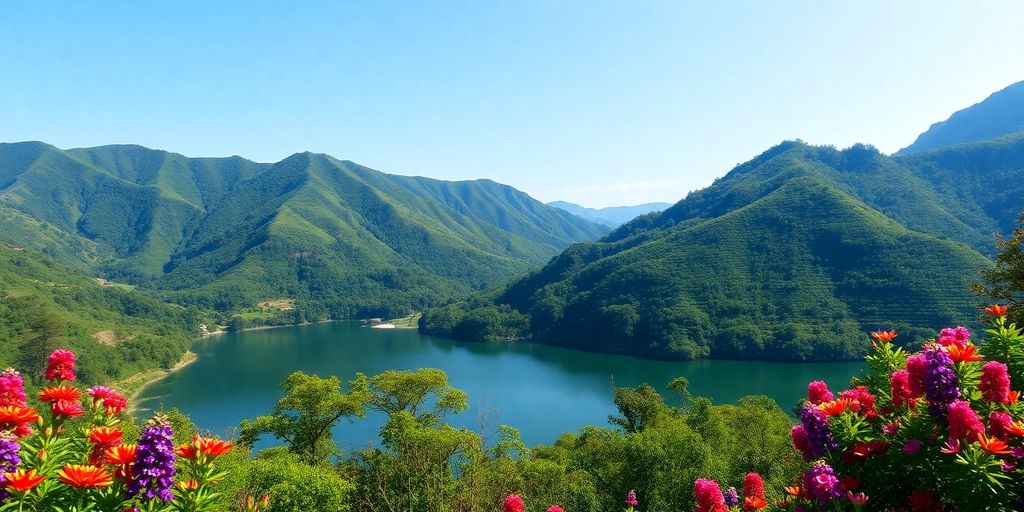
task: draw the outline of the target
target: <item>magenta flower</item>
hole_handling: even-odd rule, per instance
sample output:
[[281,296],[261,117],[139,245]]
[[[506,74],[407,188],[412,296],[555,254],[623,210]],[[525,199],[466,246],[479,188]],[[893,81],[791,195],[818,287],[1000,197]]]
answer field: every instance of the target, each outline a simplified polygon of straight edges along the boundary
[[997,403],[1010,403],[1010,379],[1006,365],[996,361],[989,361],[983,367],[983,371],[979,387],[985,399]]
[[694,494],[697,504],[695,508],[695,512],[719,512],[727,509],[724,497],[719,486],[715,481],[701,478],[695,481]]
[[961,346],[966,345],[970,338],[970,333],[968,329],[961,326],[954,328],[945,328],[940,331],[940,335],[938,339],[938,343],[943,346],[949,346],[955,344]]
[[984,426],[979,416],[971,407],[969,402],[962,400],[955,400],[948,405],[948,417],[950,437],[954,439],[962,439],[971,440],[975,439],[977,434],[984,434],[985,430]]
[[636,490],[630,490],[627,495],[625,502],[626,505],[630,507],[637,507],[638,505],[637,497],[635,491]]
[[918,453],[921,448],[921,441],[914,439],[912,439],[905,442],[903,447],[903,451],[908,454],[912,455]]
[[841,496],[841,490],[838,479],[832,467],[822,462],[817,462],[810,469],[804,472],[803,477],[804,487],[811,497],[823,505]]
[[58,349],[53,351],[49,357],[48,364],[43,377],[48,381],[60,380],[67,381],[73,381],[77,379],[74,373],[75,357],[74,353],[65,349]]
[[826,383],[823,381],[813,381],[808,384],[808,399],[812,404],[817,405],[834,400],[834,395],[829,390]]

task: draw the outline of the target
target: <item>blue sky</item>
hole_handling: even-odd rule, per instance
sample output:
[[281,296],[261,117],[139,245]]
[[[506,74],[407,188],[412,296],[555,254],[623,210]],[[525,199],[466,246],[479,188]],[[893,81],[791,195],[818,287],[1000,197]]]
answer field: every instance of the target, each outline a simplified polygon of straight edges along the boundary
[[888,153],[907,145],[931,124],[1024,77],[1024,1],[700,2],[507,1],[225,2],[45,2],[0,0],[0,141],[42,140],[64,148],[131,142],[194,156],[238,156],[272,162],[298,151],[324,152],[387,172],[451,179],[489,178],[513,185],[545,201],[562,199],[594,206],[677,200],[777,142],[792,138],[844,147],[856,142],[871,143]]

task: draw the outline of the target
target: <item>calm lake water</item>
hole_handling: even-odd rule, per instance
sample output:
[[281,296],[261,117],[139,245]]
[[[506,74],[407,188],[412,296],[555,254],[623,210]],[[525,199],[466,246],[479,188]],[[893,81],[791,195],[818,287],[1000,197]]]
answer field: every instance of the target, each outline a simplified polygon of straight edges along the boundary
[[[339,376],[346,382],[359,372],[371,375],[390,369],[440,368],[448,373],[451,385],[470,393],[470,409],[449,421],[479,431],[481,411],[490,411],[488,424],[505,423],[518,428],[526,445],[554,442],[561,432],[574,431],[587,424],[607,425],[607,416],[614,413],[611,386],[633,386],[647,382],[665,391],[666,399],[673,399],[664,386],[676,376],[688,377],[692,394],[711,397],[716,403],[731,402],[751,393],[771,396],[787,410],[805,394],[808,380],[826,380],[833,389],[845,385],[865,368],[862,362],[820,363],[778,363],[714,360],[671,362],[575,351],[529,343],[468,343],[421,335],[414,330],[367,328],[354,323],[327,323],[239,333],[203,340],[193,349],[200,356],[196,362],[150,386],[143,392],[140,416],[153,409],[177,407],[190,415],[201,429],[228,436],[241,419],[269,413],[282,393],[279,383],[294,371]],[[362,448],[375,439],[382,419],[379,415],[340,424],[335,436],[347,448]]]

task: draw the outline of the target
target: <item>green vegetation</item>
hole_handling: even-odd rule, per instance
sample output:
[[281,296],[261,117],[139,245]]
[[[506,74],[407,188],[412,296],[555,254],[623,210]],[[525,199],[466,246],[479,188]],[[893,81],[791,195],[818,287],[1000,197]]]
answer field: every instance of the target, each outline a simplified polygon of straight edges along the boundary
[[[349,162],[311,153],[296,154],[276,164],[259,164],[239,158],[194,158],[133,146],[111,146],[63,151],[42,143],[0,144],[0,232],[8,241],[48,252],[65,264],[155,292],[170,301],[224,312],[237,312],[250,324],[311,321],[330,318],[393,317],[408,314],[508,280],[547,260],[570,243],[597,238],[608,230],[543,204],[514,189],[489,181],[451,182],[384,174]],[[296,307],[283,317],[253,312],[259,301],[293,299]]]
[[[486,425],[483,433],[452,427],[444,417],[468,408],[468,395],[449,386],[444,372],[423,368],[417,371],[387,372],[372,377],[358,376],[343,390],[338,379],[295,374],[284,383],[285,393],[272,414],[243,423],[240,446],[251,446],[261,433],[275,436],[285,445],[267,449],[232,470],[245,476],[239,490],[256,496],[268,492],[273,510],[307,510],[301,506],[335,504],[330,510],[415,511],[492,511],[505,495],[515,492],[539,503],[559,503],[567,510],[590,511],[617,510],[630,488],[644,496],[646,510],[687,510],[693,502],[692,480],[699,476],[710,476],[741,486],[746,471],[759,471],[776,489],[786,482],[783,476],[804,464],[789,446],[790,419],[771,399],[748,396],[735,405],[716,406],[706,399],[688,396],[684,382],[674,383],[676,405],[671,405],[650,386],[616,389],[615,402],[621,416],[609,419],[615,427],[588,426],[577,433],[562,435],[556,444],[529,449],[519,441],[517,431],[509,426]],[[367,409],[382,412],[389,418],[380,431],[381,446],[346,452],[337,449],[330,433],[341,418],[361,416]],[[323,502],[304,500],[297,487],[325,497]],[[276,473],[270,469],[282,465],[288,470]]]
[[1024,213],[1022,213],[1017,226],[1011,236],[1006,238],[1001,237],[996,241],[1000,251],[995,260],[995,265],[985,272],[985,283],[976,284],[974,288],[975,292],[999,303],[1005,304],[1008,308],[1007,314],[1010,322],[1019,325],[1024,325]]
[[148,369],[173,367],[198,335],[199,314],[183,307],[167,304],[151,296],[117,287],[102,287],[94,280],[72,273],[48,257],[31,250],[0,244],[0,367],[19,366],[32,378],[38,380],[50,351],[58,346],[71,347],[85,358],[79,368],[79,378],[89,383],[111,382]]
[[[574,348],[666,358],[711,357],[814,360],[859,358],[865,353],[855,334],[883,326],[897,327],[907,343],[928,335],[930,325],[971,324],[974,320],[968,289],[977,274],[992,263],[977,250],[997,227],[1006,224],[1004,209],[990,206],[991,195],[961,193],[954,202],[938,169],[953,152],[971,150],[962,147],[897,162],[862,144],[843,151],[788,141],[741,165],[707,189],[696,192],[663,213],[638,218],[599,241],[574,245],[539,270],[503,288],[424,313],[420,326],[425,332],[469,340],[528,337]],[[992,159],[976,161],[977,172],[958,175],[960,180],[978,179],[978,191],[989,182],[980,172]],[[1014,161],[1017,142],[1004,141],[997,152]]]

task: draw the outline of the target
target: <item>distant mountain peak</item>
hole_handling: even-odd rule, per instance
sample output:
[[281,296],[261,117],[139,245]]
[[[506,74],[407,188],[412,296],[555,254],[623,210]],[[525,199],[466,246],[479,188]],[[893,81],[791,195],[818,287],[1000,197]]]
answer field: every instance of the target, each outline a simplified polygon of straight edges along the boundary
[[585,207],[577,204],[565,201],[551,201],[547,205],[566,211],[584,219],[612,227],[617,227],[639,216],[657,211],[661,211],[671,207],[672,203],[653,202],[636,205],[607,207],[598,209]]
[[1024,130],[1024,81],[1020,81],[992,94],[982,101],[951,115],[947,120],[933,124],[927,131],[918,136],[914,143],[895,154],[900,155],[915,153],[971,142],[992,139]]

